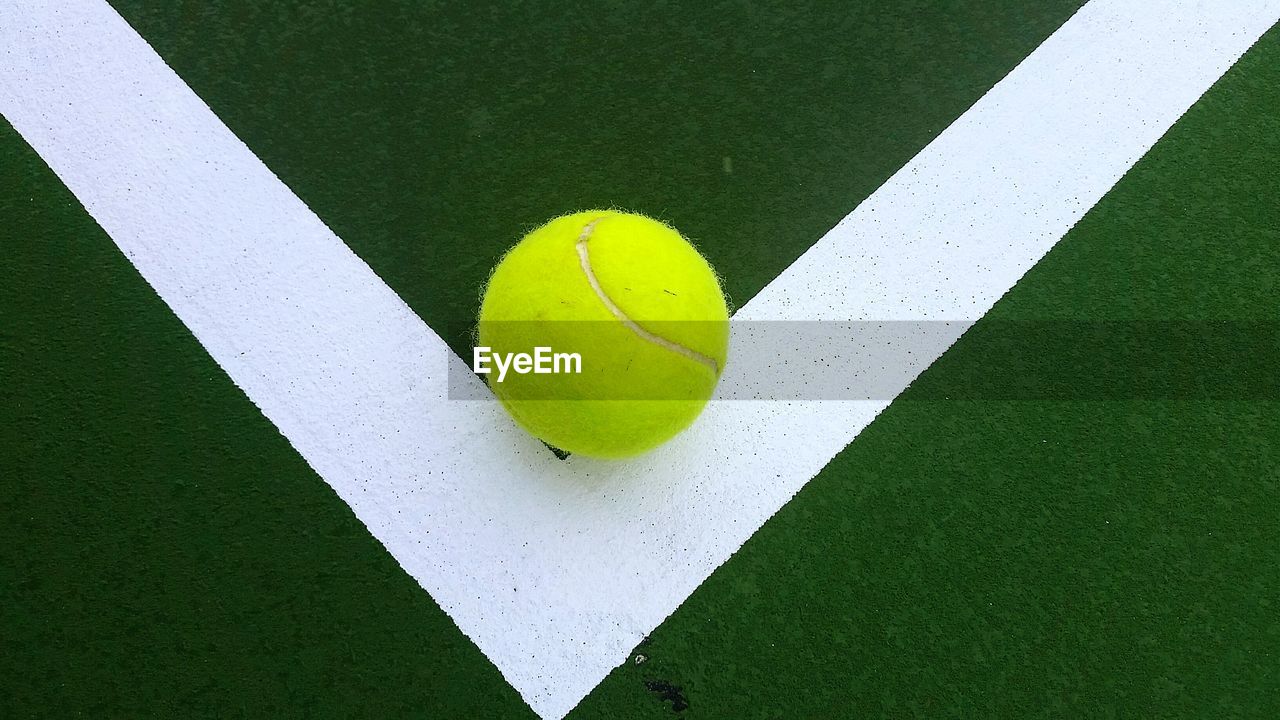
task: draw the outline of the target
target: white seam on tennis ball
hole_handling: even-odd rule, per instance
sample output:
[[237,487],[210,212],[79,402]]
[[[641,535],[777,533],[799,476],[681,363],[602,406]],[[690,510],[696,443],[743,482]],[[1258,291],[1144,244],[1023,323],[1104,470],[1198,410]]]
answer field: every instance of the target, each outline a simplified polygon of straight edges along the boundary
[[719,375],[719,364],[715,359],[655,334],[642,327],[630,318],[621,308],[616,305],[603,289],[593,271],[590,260],[587,245],[596,225],[602,218],[598,218],[585,225],[576,242],[576,249],[582,270],[589,284],[596,295],[613,315],[639,337],[644,340],[660,346],[710,368],[714,374]]

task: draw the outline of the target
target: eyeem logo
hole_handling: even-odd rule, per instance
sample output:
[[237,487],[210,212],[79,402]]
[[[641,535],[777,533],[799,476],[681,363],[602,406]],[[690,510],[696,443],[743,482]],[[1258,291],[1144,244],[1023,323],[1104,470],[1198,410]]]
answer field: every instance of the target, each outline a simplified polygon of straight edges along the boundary
[[581,355],[577,353],[555,353],[550,347],[536,346],[532,355],[528,353],[493,353],[491,347],[480,346],[473,349],[473,371],[479,374],[489,374],[497,370],[497,382],[503,382],[509,369],[519,374],[581,374]]

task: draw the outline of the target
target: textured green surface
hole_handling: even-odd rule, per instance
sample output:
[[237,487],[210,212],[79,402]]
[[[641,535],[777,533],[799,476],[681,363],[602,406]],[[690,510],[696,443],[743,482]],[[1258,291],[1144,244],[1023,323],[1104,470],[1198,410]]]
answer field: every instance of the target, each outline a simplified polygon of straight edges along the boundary
[[[643,702],[646,679],[681,687],[689,718],[920,717],[1251,717],[1280,716],[1280,402],[929,402],[896,402],[696,592],[640,649],[648,661],[619,668],[571,717],[658,718],[665,714]],[[1273,29],[987,317],[993,319],[1275,319],[1280,289],[1280,205],[1259,199],[1280,197],[1280,31]],[[964,339],[922,378],[968,365],[999,375],[1001,361]],[[1123,372],[1097,357],[1094,372]]]
[[[505,9],[378,3],[123,2],[114,3],[217,113],[435,328],[472,315],[487,268],[522,231],[565,209],[613,203],[662,216],[698,240],[743,303],[1060,24],[1078,3],[840,3],[812,12],[719,3],[619,8]],[[1280,716],[1280,569],[1280,414],[1275,403],[911,403],[895,404],[703,587],[640,650],[649,660],[620,668],[574,713],[575,718],[661,718],[745,718],[903,716]],[[532,718],[509,686],[236,389],[24,143],[0,124],[0,459],[0,716],[320,716]],[[1280,196],[1280,39],[1275,31],[998,307],[997,318],[1274,318],[1280,282],[1280,210],[1262,199]],[[963,343],[943,363],[1001,367]]]

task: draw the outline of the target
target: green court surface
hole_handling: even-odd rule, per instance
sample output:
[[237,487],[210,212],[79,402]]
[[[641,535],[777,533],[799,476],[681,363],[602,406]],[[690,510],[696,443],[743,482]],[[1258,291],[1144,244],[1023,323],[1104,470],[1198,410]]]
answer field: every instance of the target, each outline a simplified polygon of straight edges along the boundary
[[[731,301],[742,306],[1065,22],[1081,2],[830,3],[803,12],[786,3],[512,4],[180,2],[111,4],[269,167],[460,354],[489,268],[522,232],[567,209],[613,205],[666,218],[695,240],[724,278]],[[954,378],[1011,372],[978,334],[961,340],[721,567],[568,717],[597,718],[1279,717],[1280,700],[1280,398],[942,399]],[[535,718],[532,709],[216,364],[22,137],[0,122],[0,474],[0,717],[352,717]],[[1280,277],[1280,29],[1272,28],[982,321],[1275,322]],[[1099,356],[1076,375],[1124,372]]]

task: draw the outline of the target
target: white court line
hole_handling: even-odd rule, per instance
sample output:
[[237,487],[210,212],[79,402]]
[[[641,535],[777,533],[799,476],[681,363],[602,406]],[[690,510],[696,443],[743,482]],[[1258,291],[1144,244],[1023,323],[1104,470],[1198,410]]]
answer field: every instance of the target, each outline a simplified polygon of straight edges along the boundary
[[[561,718],[887,404],[883,402],[713,403],[691,430],[649,456],[630,462],[559,461],[513,426],[495,404],[446,400],[446,366],[460,360],[246,148],[106,3],[99,0],[0,0],[0,110],[60,177],[219,364],[544,718]],[[1094,0],[737,315],[749,319],[976,319],[984,314],[1280,15],[1280,0]],[[724,382],[747,384],[729,362]]]

